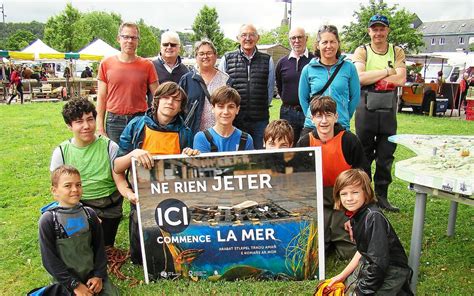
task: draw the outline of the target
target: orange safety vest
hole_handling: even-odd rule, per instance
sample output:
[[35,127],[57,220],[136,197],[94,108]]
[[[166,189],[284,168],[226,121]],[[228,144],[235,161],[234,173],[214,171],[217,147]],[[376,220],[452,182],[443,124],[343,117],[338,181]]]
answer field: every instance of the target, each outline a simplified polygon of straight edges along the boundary
[[323,187],[330,187],[334,186],[335,180],[340,173],[352,167],[347,163],[343,154],[342,147],[342,138],[345,132],[346,131],[342,131],[334,137],[328,141],[324,142],[319,139],[317,139],[313,136],[312,131],[309,135],[310,145],[312,147],[321,147],[322,151],[322,161],[323,183]]
[[142,148],[152,154],[159,154],[163,155],[176,154],[180,154],[181,152],[179,140],[179,132],[175,131],[158,131],[151,129],[145,125],[145,135],[143,143]]

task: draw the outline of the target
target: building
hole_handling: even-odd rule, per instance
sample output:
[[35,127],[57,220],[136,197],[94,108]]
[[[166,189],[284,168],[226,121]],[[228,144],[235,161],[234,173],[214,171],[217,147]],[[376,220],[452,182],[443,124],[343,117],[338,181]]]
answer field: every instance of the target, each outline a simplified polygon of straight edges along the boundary
[[418,26],[418,30],[422,33],[425,46],[420,52],[444,52],[469,51],[469,45],[474,43],[474,19],[467,19],[463,20],[450,20],[446,21],[424,22]]
[[258,50],[261,52],[269,54],[272,57],[275,64],[279,61],[279,59],[286,55],[290,53],[291,50],[279,44],[272,44],[270,45],[257,45]]

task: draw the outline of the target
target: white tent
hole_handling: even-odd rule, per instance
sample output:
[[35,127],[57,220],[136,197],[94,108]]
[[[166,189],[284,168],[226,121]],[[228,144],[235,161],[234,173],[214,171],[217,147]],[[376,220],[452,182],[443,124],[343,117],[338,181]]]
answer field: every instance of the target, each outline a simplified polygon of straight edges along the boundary
[[100,55],[106,57],[116,55],[120,53],[120,51],[111,46],[102,40],[100,39],[96,39],[88,45],[78,52],[81,54]]
[[39,59],[39,55],[40,53],[44,54],[61,53],[45,44],[42,40],[38,39],[32,43],[28,46],[24,48],[21,52],[30,53],[34,53],[35,57],[35,59]]

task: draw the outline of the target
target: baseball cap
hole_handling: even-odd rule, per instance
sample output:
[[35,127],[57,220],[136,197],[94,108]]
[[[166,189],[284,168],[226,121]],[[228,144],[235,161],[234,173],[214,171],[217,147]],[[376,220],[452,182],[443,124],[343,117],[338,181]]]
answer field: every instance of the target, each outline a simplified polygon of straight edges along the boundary
[[370,27],[376,24],[380,24],[384,26],[389,27],[389,21],[387,17],[379,14],[376,14],[371,17],[368,24],[368,27]]

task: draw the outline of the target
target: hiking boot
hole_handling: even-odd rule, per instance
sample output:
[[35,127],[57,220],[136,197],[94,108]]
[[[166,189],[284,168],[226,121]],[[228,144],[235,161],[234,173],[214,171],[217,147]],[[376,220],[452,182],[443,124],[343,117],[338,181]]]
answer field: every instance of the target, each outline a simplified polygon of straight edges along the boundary
[[383,210],[390,212],[394,212],[395,213],[400,212],[400,210],[399,208],[392,205],[390,203],[386,197],[377,197],[378,201],[377,200],[377,205]]

